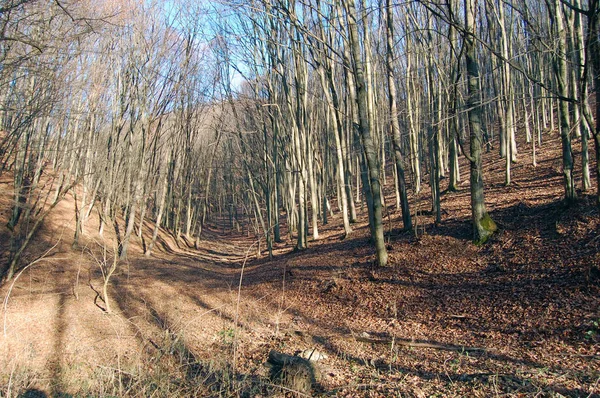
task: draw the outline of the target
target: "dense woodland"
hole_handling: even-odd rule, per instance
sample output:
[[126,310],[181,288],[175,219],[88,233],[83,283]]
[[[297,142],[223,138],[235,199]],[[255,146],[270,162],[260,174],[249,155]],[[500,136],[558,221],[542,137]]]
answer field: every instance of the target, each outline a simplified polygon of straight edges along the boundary
[[[302,0],[0,0],[0,279],[2,331],[0,338],[0,397],[23,396],[62,396],[269,396],[280,383],[284,394],[335,396],[596,396],[600,391],[600,321],[598,285],[600,274],[600,0]],[[282,371],[265,375],[264,360],[307,366],[297,355],[315,347],[327,355],[321,385],[310,377],[297,384]]]
[[[577,192],[598,191],[600,78],[599,2],[595,0],[509,1],[423,1],[380,4],[348,0],[300,2],[278,0],[222,3],[138,1],[113,2],[5,0],[1,9],[0,173],[14,175],[14,200],[8,225],[11,232],[9,261],[3,265],[3,279],[11,279],[20,266],[20,258],[47,213],[69,193],[76,197],[74,247],[93,211],[99,213],[102,229],[115,228],[120,258],[126,258],[130,239],[148,219],[155,223],[153,240],[144,249],[151,254],[159,227],[193,239],[201,239],[203,226],[211,217],[227,215],[230,229],[248,227],[270,247],[281,238],[283,217],[298,250],[304,250],[333,212],[342,214],[344,235],[351,234],[357,206],[366,201],[378,265],[386,266],[383,216],[390,203],[384,203],[384,190],[393,189],[405,230],[413,229],[411,200],[427,186],[436,223],[444,223],[440,205],[441,181],[447,179],[447,191],[453,191],[462,180],[470,180],[473,240],[483,244],[497,228],[486,207],[481,151],[494,151],[505,160],[505,184],[511,184],[511,166],[516,162],[536,162],[536,151],[552,131],[560,132],[565,203],[577,201]],[[460,175],[457,159],[463,155],[470,163],[469,175]],[[581,148],[581,158],[573,157],[574,139]]]

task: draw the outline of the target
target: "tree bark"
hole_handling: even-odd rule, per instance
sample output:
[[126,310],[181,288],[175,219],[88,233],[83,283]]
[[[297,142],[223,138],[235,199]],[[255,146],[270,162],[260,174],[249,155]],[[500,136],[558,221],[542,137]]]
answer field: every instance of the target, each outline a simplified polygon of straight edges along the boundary
[[379,178],[380,175],[376,149],[372,137],[370,121],[368,115],[368,96],[364,73],[364,62],[361,56],[361,52],[357,24],[357,16],[355,6],[352,0],[344,0],[346,6],[349,35],[349,41],[353,62],[352,66],[356,83],[359,118],[359,124],[358,128],[363,142],[363,148],[368,169],[370,186],[373,199],[372,209],[373,219],[372,239],[375,245],[378,265],[382,267],[387,265],[388,257],[387,251],[385,246],[382,215],[382,209],[381,190]]
[[391,0],[386,0],[386,66],[389,95],[388,94],[390,116],[391,122],[392,138],[395,160],[395,167],[399,193],[404,230],[412,230],[412,222],[408,200],[404,167],[403,164],[403,158],[401,150],[401,139],[399,121],[398,122],[397,96],[393,63],[394,56],[393,39],[394,41],[393,20],[393,10]]
[[467,75],[467,85],[468,91],[467,98],[468,120],[470,135],[470,154],[469,158],[470,166],[471,201],[473,229],[473,239],[476,244],[484,244],[496,230],[497,226],[487,212],[485,204],[483,174],[481,156],[482,141],[479,69],[476,58],[474,38],[475,28],[474,0],[464,0],[465,25],[464,40]]
[[[558,107],[560,119],[560,123],[559,127],[562,145],[563,175],[565,195],[565,203],[568,205],[573,203],[577,197],[575,187],[573,172],[573,157],[570,133],[570,116],[567,101],[558,99]],[[559,94],[564,97],[569,97],[566,52],[566,32],[564,24],[564,18],[562,6],[560,0],[553,0],[553,10],[551,10],[554,31],[557,39],[557,53],[554,60],[554,65],[558,87]]]

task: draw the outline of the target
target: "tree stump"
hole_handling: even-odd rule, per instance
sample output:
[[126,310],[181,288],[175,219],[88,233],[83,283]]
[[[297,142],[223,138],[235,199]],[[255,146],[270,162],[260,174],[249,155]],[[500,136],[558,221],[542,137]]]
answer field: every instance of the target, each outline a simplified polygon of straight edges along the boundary
[[271,368],[270,377],[273,383],[280,385],[285,388],[304,395],[310,395],[312,387],[315,385],[318,377],[318,371],[313,363],[305,359],[298,356],[291,356],[271,350],[267,361]]

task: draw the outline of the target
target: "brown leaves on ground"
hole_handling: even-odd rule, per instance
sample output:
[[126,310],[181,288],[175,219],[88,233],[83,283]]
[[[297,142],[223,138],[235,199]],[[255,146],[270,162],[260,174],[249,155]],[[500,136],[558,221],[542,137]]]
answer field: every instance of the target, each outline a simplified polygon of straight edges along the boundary
[[[413,396],[598,396],[600,392],[600,220],[592,196],[582,195],[577,205],[566,209],[561,202],[561,177],[554,168],[558,145],[550,141],[538,154],[538,168],[528,165],[526,155],[513,168],[513,185],[505,188],[498,154],[486,154],[486,194],[488,209],[501,230],[482,248],[471,244],[468,184],[442,197],[443,223],[436,228],[426,210],[430,205],[427,191],[412,199],[418,233],[402,232],[400,213],[389,207],[389,268],[376,268],[365,220],[353,226],[354,232],[342,241],[339,215],[320,231],[321,238],[304,251],[294,253],[292,240],[276,245],[273,259],[256,258],[252,239],[239,234],[221,235],[208,231],[198,251],[166,234],[161,234],[162,251],[149,258],[135,257],[121,266],[112,283],[112,299],[116,314],[108,317],[93,304],[94,293],[86,287],[88,271],[91,285],[99,283],[99,272],[85,255],[73,255],[58,266],[53,261],[28,272],[18,283],[7,308],[6,369],[31,368],[34,376],[28,386],[74,394],[100,390],[98,386],[81,387],[82,379],[90,384],[99,370],[112,385],[104,390],[114,395],[142,395],[259,396],[275,393],[264,364],[272,348],[290,355],[314,348],[328,356],[317,363],[322,377],[313,393],[318,396],[365,397]],[[245,265],[238,302],[238,284],[246,255],[252,257]],[[4,386],[9,381],[10,371],[2,372]],[[74,278],[84,268],[79,285]]]

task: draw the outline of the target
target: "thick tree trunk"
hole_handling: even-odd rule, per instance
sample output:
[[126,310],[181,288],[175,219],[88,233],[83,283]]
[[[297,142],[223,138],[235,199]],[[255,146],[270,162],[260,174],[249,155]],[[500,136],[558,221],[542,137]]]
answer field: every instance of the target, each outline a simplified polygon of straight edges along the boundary
[[362,138],[365,157],[368,169],[370,186],[373,199],[372,209],[373,219],[373,229],[372,237],[376,248],[377,260],[379,266],[387,266],[388,254],[385,246],[382,215],[382,207],[379,165],[377,159],[377,152],[372,137],[370,122],[368,115],[368,96],[364,73],[364,63],[362,59],[357,24],[356,10],[353,0],[346,0],[349,36],[349,42],[353,59],[353,68],[357,91],[359,119],[359,130]]
[[473,239],[478,244],[484,244],[496,230],[497,226],[488,214],[485,205],[483,175],[481,156],[482,141],[481,120],[481,111],[479,77],[479,70],[475,52],[474,36],[475,32],[474,21],[474,0],[464,0],[465,16],[465,27],[464,38],[468,94],[467,99],[468,119],[470,134],[470,154],[469,158],[470,164],[471,201],[473,229]]
[[[563,173],[565,196],[565,203],[570,204],[576,200],[575,181],[574,183],[573,169],[574,163],[571,143],[570,130],[571,125],[568,104],[565,100],[559,100],[560,132],[562,147]],[[569,97],[566,52],[566,33],[564,23],[564,17],[562,7],[560,0],[553,0],[554,8],[551,13],[553,14],[554,29],[557,39],[557,52],[554,62],[555,71],[558,84],[558,91],[561,96],[565,97]]]

